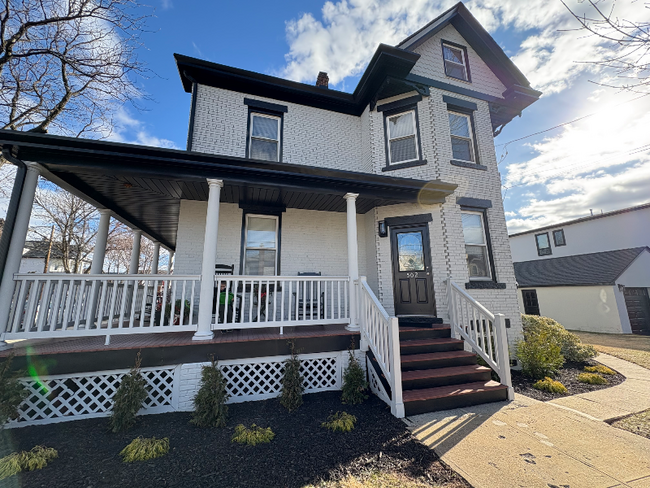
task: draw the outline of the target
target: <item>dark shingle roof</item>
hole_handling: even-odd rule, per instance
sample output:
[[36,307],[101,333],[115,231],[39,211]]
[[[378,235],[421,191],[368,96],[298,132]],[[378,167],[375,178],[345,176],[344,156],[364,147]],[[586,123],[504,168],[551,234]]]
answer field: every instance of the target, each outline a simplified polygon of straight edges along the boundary
[[618,277],[623,273],[639,254],[650,248],[645,247],[634,248],[586,254],[514,263],[515,273],[519,287],[544,286],[580,286],[613,285]]

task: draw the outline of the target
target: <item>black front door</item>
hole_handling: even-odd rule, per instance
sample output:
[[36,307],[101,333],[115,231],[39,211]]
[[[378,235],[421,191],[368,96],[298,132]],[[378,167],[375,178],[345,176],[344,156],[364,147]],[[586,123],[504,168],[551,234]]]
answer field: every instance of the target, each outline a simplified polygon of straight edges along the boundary
[[390,231],[395,309],[396,316],[418,315],[423,316],[435,316],[435,303],[431,268],[430,245],[428,228],[426,224],[406,226],[391,226]]
[[631,288],[625,287],[624,292],[625,301],[631,328],[633,333],[638,334],[650,335],[650,302],[646,288]]

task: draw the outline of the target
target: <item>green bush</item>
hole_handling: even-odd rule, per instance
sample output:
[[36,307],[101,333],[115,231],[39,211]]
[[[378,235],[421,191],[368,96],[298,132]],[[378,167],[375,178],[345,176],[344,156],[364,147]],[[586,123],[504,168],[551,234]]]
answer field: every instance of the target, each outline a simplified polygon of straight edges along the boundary
[[321,427],[326,428],[334,432],[349,432],[354,429],[356,421],[357,421],[356,417],[345,412],[336,412],[335,414],[328,417],[328,421],[321,424]]
[[12,372],[11,365],[14,356],[11,353],[0,365],[0,428],[9,420],[17,418],[19,414],[19,406],[26,397],[28,393],[26,389],[18,379],[23,374],[20,372]]
[[135,364],[131,371],[124,376],[113,398],[113,406],[110,421],[110,428],[115,433],[127,430],[134,425],[136,415],[141,408],[148,395],[146,380],[141,376],[140,371],[141,359],[140,352],[138,352]]
[[270,427],[268,428],[262,428],[253,423],[250,429],[248,429],[242,424],[238,424],[235,429],[235,433],[230,441],[254,446],[261,443],[270,443],[275,436]]
[[608,375],[613,375],[618,374],[613,370],[603,365],[599,364],[598,365],[592,366],[587,366],[583,369],[587,372],[603,374]]
[[541,379],[545,377],[555,375],[564,363],[564,359],[561,353],[561,347],[554,339],[551,333],[547,330],[543,329],[524,331],[524,340],[517,342],[517,356],[522,365],[522,370],[523,374],[534,379]]
[[360,404],[369,397],[366,393],[368,388],[368,384],[366,380],[366,374],[354,355],[352,347],[349,350],[349,359],[348,364],[344,371],[343,376],[342,396],[341,399],[343,404]]
[[581,373],[577,378],[579,382],[595,385],[600,385],[607,384],[607,380],[603,377],[596,373]]
[[202,371],[201,385],[197,394],[194,399],[194,411],[191,423],[203,427],[225,427],[229,408],[225,404],[228,398],[226,390],[226,381],[219,367],[217,362],[213,360],[211,365],[203,366]]
[[17,453],[13,453],[0,459],[0,481],[23,471],[31,471],[44,468],[50,461],[58,457],[58,453],[55,449],[42,446],[37,446],[29,451],[24,451]]
[[546,379],[540,380],[533,384],[533,387],[537,389],[542,391],[546,391],[550,393],[567,394],[568,392],[567,388],[560,382],[552,379],[548,377],[544,378]]
[[303,404],[302,394],[304,390],[303,382],[303,378],[300,373],[300,360],[295,350],[295,344],[290,340],[289,344],[291,352],[291,357],[284,362],[284,374],[281,382],[282,386],[282,390],[280,399],[280,403],[291,412],[295,410]]
[[158,439],[154,437],[148,438],[139,437],[135,439],[120,452],[120,455],[125,463],[129,463],[137,461],[145,461],[164,456],[169,450],[169,438]]
[[590,345],[586,345],[582,344],[578,336],[568,331],[560,324],[556,321],[550,318],[533,315],[522,315],[522,319],[524,335],[528,333],[543,330],[547,331],[551,340],[555,341],[560,347],[562,355],[566,361],[573,362],[583,362],[597,355],[597,351]]

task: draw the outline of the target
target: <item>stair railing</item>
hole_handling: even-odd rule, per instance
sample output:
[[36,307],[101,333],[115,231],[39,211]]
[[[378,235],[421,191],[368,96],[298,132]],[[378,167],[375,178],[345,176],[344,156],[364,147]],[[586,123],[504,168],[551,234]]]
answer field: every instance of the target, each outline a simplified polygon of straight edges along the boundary
[[499,376],[501,383],[508,387],[508,400],[514,399],[514,392],[511,379],[508,346],[504,314],[493,314],[471,296],[450,278],[447,278],[447,297],[452,333],[454,337],[458,339],[462,338]]
[[398,318],[389,316],[367,283],[366,278],[360,276],[360,306],[359,314],[362,338],[362,342],[368,345],[391,389],[390,400],[391,411],[394,416],[402,419],[405,415],[402,392],[402,383],[401,362]]

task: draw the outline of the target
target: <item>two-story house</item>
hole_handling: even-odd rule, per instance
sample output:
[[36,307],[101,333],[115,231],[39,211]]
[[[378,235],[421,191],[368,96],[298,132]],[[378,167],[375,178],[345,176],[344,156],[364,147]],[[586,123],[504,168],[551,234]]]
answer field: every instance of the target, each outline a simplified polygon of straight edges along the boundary
[[584,217],[510,235],[510,243],[519,290],[520,307],[523,313],[549,316],[570,329],[596,332],[650,334],[650,203],[637,206]]
[[[540,96],[461,2],[396,46],[380,45],[352,94],[330,89],[324,72],[314,86],[175,54],[182,85],[191,98],[187,152],[33,134],[1,132],[4,157],[18,165],[28,162],[12,240],[24,240],[22,212],[33,196],[34,173],[38,173],[104,209],[90,276],[57,282],[50,277],[15,276],[8,258],[0,291],[0,309],[12,310],[0,317],[3,339],[90,336],[84,341],[68,341],[68,352],[88,361],[85,371],[99,377],[129,366],[126,362],[141,347],[147,378],[162,374],[167,390],[147,405],[148,411],[191,409],[201,366],[212,353],[220,359],[233,402],[276,397],[290,338],[302,352],[306,392],[340,388],[350,340],[368,372],[371,388],[400,416],[512,397],[509,350],[521,336],[521,323],[493,141],[494,135]],[[166,277],[137,275],[136,250],[129,275],[100,275],[106,228],[112,215],[135,228],[134,250],[143,234],[176,254],[173,274]],[[479,355],[499,374],[500,382],[490,381],[490,369],[476,364]],[[96,372],[97,357],[105,358],[105,372]],[[131,356],[111,354],[108,348],[133,351]]]

